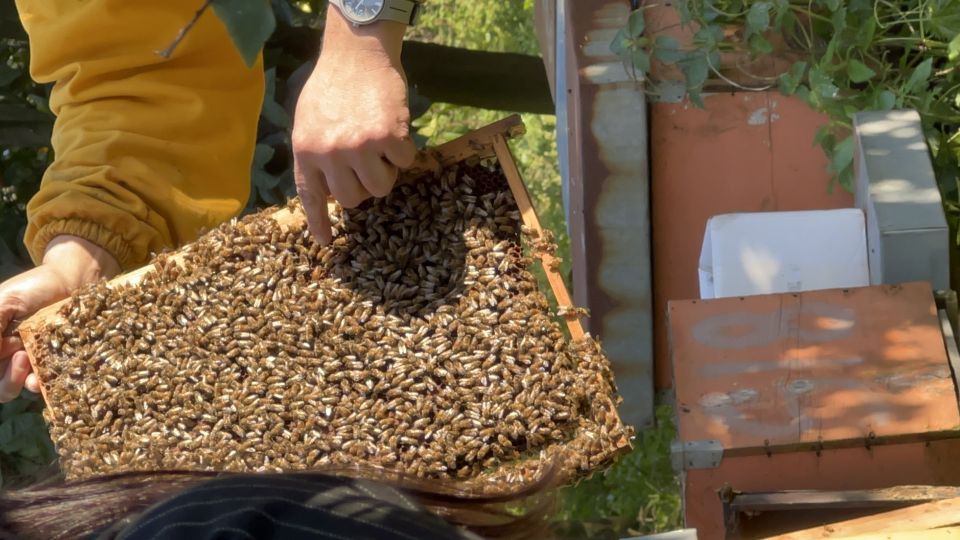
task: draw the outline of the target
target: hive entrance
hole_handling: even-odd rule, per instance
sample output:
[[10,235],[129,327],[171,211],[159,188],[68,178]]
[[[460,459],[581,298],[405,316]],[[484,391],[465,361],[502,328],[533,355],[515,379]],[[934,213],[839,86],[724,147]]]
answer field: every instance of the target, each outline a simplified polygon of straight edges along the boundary
[[299,469],[358,463],[380,465],[416,476],[485,480],[519,479],[542,457],[563,448],[571,450],[563,466],[567,479],[591,472],[626,447],[629,434],[614,411],[615,392],[608,364],[590,339],[568,344],[528,268],[533,261],[522,256],[520,245],[523,206],[508,185],[512,161],[501,169],[491,157],[497,138],[489,145],[468,145],[475,155],[468,165],[458,153],[464,142],[435,150],[436,170],[398,186],[389,196],[338,214],[334,243],[322,249],[311,240],[298,207],[254,215],[216,229],[176,255],[158,260],[151,271],[87,289],[24,327],[23,334],[44,388],[52,434],[67,475],[74,478],[118,470],[188,468],[243,470]]

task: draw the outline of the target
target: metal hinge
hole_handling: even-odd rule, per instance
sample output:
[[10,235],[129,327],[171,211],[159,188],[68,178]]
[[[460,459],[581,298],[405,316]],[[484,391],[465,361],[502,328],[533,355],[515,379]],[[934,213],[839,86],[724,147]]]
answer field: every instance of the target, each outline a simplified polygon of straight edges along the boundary
[[686,442],[674,441],[671,445],[671,460],[674,470],[679,473],[686,470],[715,468],[719,466],[722,460],[724,448],[720,442],[715,440],[703,440]]

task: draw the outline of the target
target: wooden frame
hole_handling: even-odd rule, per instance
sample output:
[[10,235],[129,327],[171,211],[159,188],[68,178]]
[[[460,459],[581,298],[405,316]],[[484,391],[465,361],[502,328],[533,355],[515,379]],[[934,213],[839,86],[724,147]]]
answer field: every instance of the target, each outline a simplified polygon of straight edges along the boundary
[[[485,159],[496,158],[499,162],[520,210],[523,224],[539,232],[543,230],[512,154],[507,144],[507,139],[521,135],[526,131],[519,115],[513,115],[502,120],[479,129],[437,147],[420,152],[414,166],[404,172],[399,181],[410,182],[425,174],[438,173],[444,168],[468,159]],[[38,368],[41,359],[39,353],[42,349],[38,341],[44,327],[62,320],[59,311],[67,299],[42,309],[20,324],[18,330],[35,373],[42,373]],[[569,293],[559,273],[552,268],[556,258],[548,254],[538,254],[554,295],[561,307],[572,307]],[[107,283],[112,286],[137,284],[146,274],[155,269],[155,265],[149,264],[141,268],[116,277]],[[284,208],[271,215],[283,228],[302,225],[306,217],[300,212]],[[565,319],[572,339],[581,340],[585,335],[580,321],[568,315]],[[49,403],[42,379],[39,388],[45,400]],[[180,261],[184,254],[178,252],[171,255],[172,260]]]
[[[772,537],[768,540],[817,540],[833,538],[872,538],[876,539],[887,538],[936,538],[935,530],[948,526],[954,535],[960,531],[960,527],[950,527],[960,524],[960,496],[921,504],[870,516],[858,518]],[[947,538],[950,534],[938,536]]]
[[790,530],[804,530],[832,522],[846,522],[856,518],[863,518],[924,503],[960,497],[960,487],[923,485],[919,486],[905,485],[888,488],[876,489],[830,491],[806,490],[792,490],[772,492],[753,492],[743,493],[732,490],[721,491],[727,535],[734,538],[763,538],[773,535],[791,534]]

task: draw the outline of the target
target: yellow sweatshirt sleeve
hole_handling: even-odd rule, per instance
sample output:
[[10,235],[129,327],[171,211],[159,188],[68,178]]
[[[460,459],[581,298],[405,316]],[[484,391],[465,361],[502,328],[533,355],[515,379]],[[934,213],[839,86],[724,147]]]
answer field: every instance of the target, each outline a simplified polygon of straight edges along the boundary
[[39,82],[55,82],[49,104],[56,117],[52,139],[55,158],[43,177],[39,193],[27,205],[29,223],[24,239],[35,263],[41,260],[47,243],[57,235],[68,234],[86,238],[111,252],[126,269],[144,264],[152,252],[185,243],[241,211],[249,195],[249,174],[264,89],[262,61],[247,69],[222,23],[210,9],[205,12],[168,60],[160,56],[200,6],[200,0],[16,0],[21,19],[30,37],[32,77]]

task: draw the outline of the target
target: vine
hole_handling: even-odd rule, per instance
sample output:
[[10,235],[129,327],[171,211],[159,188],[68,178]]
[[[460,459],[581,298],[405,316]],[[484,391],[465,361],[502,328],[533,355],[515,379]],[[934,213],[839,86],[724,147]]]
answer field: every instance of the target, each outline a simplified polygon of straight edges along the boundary
[[[681,68],[689,101],[703,108],[702,94],[711,76],[738,90],[760,90],[776,87],[785,95],[795,95],[830,119],[818,132],[815,139],[829,159],[829,169],[844,188],[852,191],[854,143],[851,130],[853,115],[859,111],[913,108],[920,114],[949,213],[956,223],[958,212],[957,162],[960,157],[960,24],[960,1],[956,0],[751,0],[680,0],[676,5],[684,28],[693,34],[686,44],[669,35],[653,35],[646,26],[647,5],[631,13],[626,27],[615,38],[610,48],[640,77],[650,77],[652,60]],[[748,72],[739,67],[733,78],[722,71],[721,56],[732,55],[752,59],[799,58],[781,72],[766,76]]]

